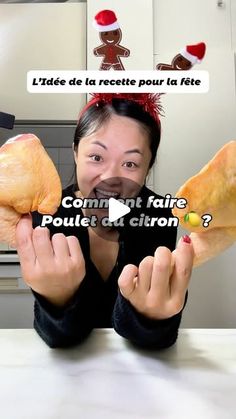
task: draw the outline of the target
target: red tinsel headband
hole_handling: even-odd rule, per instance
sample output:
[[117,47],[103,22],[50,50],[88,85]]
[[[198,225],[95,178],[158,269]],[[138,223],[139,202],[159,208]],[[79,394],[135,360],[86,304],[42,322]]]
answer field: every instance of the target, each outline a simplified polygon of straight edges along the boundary
[[157,93],[158,94],[146,93],[96,93],[92,94],[92,98],[85,106],[82,110],[79,116],[79,119],[89,107],[95,104],[99,105],[99,103],[111,103],[113,99],[122,99],[136,103],[142,107],[144,111],[148,113],[159,125],[160,123],[159,115],[163,115],[162,114],[163,109],[160,103],[160,98],[161,94]]

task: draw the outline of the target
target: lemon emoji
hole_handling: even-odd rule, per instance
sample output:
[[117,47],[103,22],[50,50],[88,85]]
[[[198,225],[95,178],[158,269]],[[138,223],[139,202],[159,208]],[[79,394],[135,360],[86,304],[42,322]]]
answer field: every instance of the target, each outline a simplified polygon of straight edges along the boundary
[[190,211],[189,213],[184,216],[184,220],[185,222],[189,222],[191,226],[196,227],[198,227],[201,223],[201,219],[199,215],[195,212],[194,211]]

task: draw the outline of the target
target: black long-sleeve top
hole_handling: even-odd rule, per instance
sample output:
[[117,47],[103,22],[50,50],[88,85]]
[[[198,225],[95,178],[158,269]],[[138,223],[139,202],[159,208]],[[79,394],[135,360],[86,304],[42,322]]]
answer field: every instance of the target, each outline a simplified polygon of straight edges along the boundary
[[[140,194],[143,204],[141,209],[132,209],[129,215],[124,217],[126,226],[120,230],[119,241],[119,250],[116,263],[108,279],[104,281],[90,258],[89,239],[88,229],[84,227],[54,227],[51,223],[49,227],[51,236],[56,233],[63,233],[67,236],[73,235],[78,237],[85,261],[86,274],[73,298],[66,307],[60,308],[54,306],[39,294],[33,291],[35,299],[34,312],[34,327],[43,340],[51,347],[65,347],[77,344],[84,340],[94,328],[105,328],[113,327],[118,334],[139,346],[160,349],[170,346],[176,341],[181,318],[182,312],[164,320],[152,320],[137,312],[133,306],[121,294],[118,288],[118,277],[125,265],[131,263],[137,266],[145,256],[153,256],[157,246],[166,246],[172,251],[175,247],[177,231],[177,227],[130,227],[129,218],[138,216],[142,213],[154,217],[163,217],[167,219],[172,216],[170,209],[166,208],[146,208],[145,204],[149,196],[153,195],[157,198],[163,198],[143,186]],[[54,217],[75,217],[77,213],[83,215],[81,209],[72,208],[66,209],[61,205]],[[63,191],[63,197],[70,196],[76,199],[73,189],[73,184]],[[40,225],[42,216],[38,213],[33,212],[33,227]]]

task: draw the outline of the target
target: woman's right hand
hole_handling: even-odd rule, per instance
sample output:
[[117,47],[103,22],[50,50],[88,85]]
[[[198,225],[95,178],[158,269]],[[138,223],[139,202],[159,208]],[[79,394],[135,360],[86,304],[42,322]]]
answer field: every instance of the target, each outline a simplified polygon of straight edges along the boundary
[[57,306],[62,307],[68,303],[78,289],[85,276],[85,262],[78,239],[74,236],[67,237],[61,233],[57,233],[50,238],[50,234],[47,228],[36,227],[36,229],[32,229],[32,223],[31,216],[27,215],[22,217],[17,225],[16,232],[16,246],[20,261],[22,274],[24,280],[30,288],[44,297],[51,303]]

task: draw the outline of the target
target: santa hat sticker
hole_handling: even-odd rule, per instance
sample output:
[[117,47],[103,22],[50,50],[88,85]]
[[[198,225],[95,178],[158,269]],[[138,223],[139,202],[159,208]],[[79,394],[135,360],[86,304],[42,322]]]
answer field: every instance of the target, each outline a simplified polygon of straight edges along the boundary
[[114,12],[110,10],[103,10],[96,14],[96,15],[93,22],[93,26],[100,32],[111,31],[118,29],[119,29],[119,25],[117,21],[117,18]]
[[190,45],[186,46],[186,48],[181,51],[181,55],[185,58],[193,64],[191,65],[193,65],[197,63],[200,64],[203,59],[205,54],[206,48],[206,47],[205,43],[202,42],[194,45]]
[[99,33],[99,37],[102,42],[102,44],[92,50],[96,57],[102,57],[103,59],[100,66],[100,70],[110,70],[111,68],[114,70],[124,70],[123,62],[122,64],[120,57],[128,57],[130,54],[130,50],[120,44],[122,37],[122,32],[117,20],[116,14],[111,10],[102,10],[95,15],[93,22],[93,26],[97,29]]

